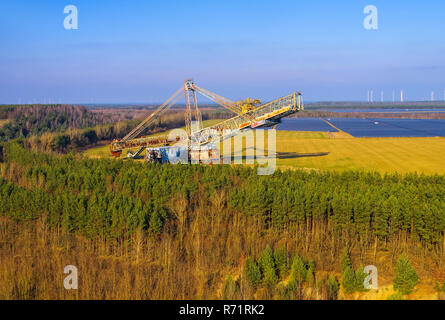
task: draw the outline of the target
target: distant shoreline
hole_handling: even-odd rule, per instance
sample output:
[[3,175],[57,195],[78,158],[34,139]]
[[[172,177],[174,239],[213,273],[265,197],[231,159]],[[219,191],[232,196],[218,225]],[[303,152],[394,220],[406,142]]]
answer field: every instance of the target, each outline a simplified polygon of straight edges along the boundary
[[306,111],[300,112],[288,117],[291,118],[374,118],[397,119],[436,119],[441,120],[445,119],[445,110],[441,112],[411,112],[402,113],[380,112],[361,112],[357,111],[353,112],[345,112],[325,111],[321,111],[310,110]]

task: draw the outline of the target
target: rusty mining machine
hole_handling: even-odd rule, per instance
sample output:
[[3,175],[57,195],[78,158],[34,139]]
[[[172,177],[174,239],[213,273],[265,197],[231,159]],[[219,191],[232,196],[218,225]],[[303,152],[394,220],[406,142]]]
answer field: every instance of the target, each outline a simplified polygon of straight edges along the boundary
[[[116,157],[120,157],[123,149],[138,148],[136,153],[128,151],[127,158],[136,158],[147,148],[147,160],[154,162],[168,162],[168,151],[172,151],[171,146],[182,145],[182,149],[186,151],[186,162],[202,158],[201,150],[206,150],[206,159],[214,158],[215,154],[211,155],[213,149],[212,145],[247,130],[273,126],[279,123],[282,118],[304,109],[301,92],[295,92],[289,95],[265,104],[256,99],[250,99],[234,102],[219,95],[197,86],[191,79],[185,81],[183,86],[123,138],[113,140],[110,146],[111,154]],[[151,126],[161,115],[178,101],[183,95],[185,99],[185,120],[186,134],[173,137],[168,135],[142,136],[145,130]],[[196,94],[198,93],[236,114],[232,118],[225,120],[215,125],[203,128],[201,112],[199,111]],[[215,155],[219,158],[219,154]]]

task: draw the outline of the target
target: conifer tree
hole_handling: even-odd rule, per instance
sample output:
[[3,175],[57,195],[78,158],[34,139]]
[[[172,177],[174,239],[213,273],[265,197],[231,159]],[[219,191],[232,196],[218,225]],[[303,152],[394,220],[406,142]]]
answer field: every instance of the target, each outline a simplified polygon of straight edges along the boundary
[[354,271],[351,267],[347,267],[342,274],[342,285],[346,294],[351,294],[355,292],[356,291],[357,281],[356,274]]
[[352,262],[350,256],[349,250],[345,247],[346,248],[343,248],[340,259],[341,261],[341,270],[343,274],[346,270],[346,269],[351,268],[352,270]]
[[303,283],[306,282],[308,275],[308,271],[307,266],[300,256],[296,255],[293,259],[290,274],[290,279],[288,285],[289,291],[297,293],[297,298],[300,299],[302,298]]
[[361,266],[361,267],[356,270],[356,290],[359,291],[366,291],[366,289],[364,284],[365,278],[366,280],[367,275],[364,271],[364,267]]
[[273,252],[269,245],[268,245],[264,251],[263,252],[259,260],[259,262],[263,276],[263,281],[266,286],[270,286],[274,284],[277,280],[276,270],[275,265],[273,254]]
[[307,280],[307,276],[308,270],[306,265],[302,259],[299,255],[296,255],[293,259],[293,261],[291,269],[290,282],[294,282],[295,283],[299,286]]
[[277,268],[279,272],[281,278],[284,278],[287,274],[288,270],[287,261],[287,252],[285,247],[284,246],[279,248],[274,251],[274,260]]
[[250,285],[254,288],[256,288],[261,282],[261,273],[260,269],[256,263],[249,257],[245,260],[244,268],[243,272],[245,279],[246,277]]
[[149,225],[150,228],[153,233],[159,233],[161,230],[162,226],[162,222],[161,217],[158,210],[154,210],[151,214],[150,216]]
[[394,285],[394,289],[404,295],[410,294],[418,282],[418,276],[415,270],[411,265],[406,255],[402,254],[397,262],[397,266],[395,272]]

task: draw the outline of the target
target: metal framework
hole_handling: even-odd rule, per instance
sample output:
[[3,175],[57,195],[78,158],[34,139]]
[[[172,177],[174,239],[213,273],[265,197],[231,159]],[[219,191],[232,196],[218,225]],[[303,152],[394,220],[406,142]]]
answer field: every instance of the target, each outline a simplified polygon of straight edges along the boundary
[[256,120],[247,122],[243,114],[224,121],[216,125],[204,129],[196,133],[200,135],[199,139],[201,143],[214,142],[215,138],[215,132],[219,134],[219,139],[223,139],[235,135],[241,131],[255,128],[271,126],[277,124],[280,119],[296,112],[301,111],[303,107],[301,103],[301,92],[295,92],[292,94],[281,98],[260,106],[246,114],[248,117]]
[[[186,104],[186,111],[185,115],[186,131],[188,136],[192,135],[192,131],[200,131],[202,128],[202,117],[201,113],[198,108],[196,94],[195,86],[194,85],[193,80],[186,80],[184,83],[184,92]],[[195,116],[195,125],[192,129],[192,112]]]

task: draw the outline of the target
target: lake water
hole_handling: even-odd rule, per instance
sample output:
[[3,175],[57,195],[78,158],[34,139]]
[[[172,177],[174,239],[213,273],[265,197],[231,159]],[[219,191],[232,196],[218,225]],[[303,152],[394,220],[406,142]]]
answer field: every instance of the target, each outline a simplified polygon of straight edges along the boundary
[[[350,134],[355,137],[431,137],[440,136],[445,137],[445,120],[415,119],[370,119],[348,118],[332,118],[327,120],[336,127]],[[298,131],[322,131],[337,132],[334,128],[321,119],[315,118],[289,118],[287,119],[282,119],[282,123],[277,126],[277,130]]]
[[338,108],[331,108],[333,109],[325,108],[317,108],[315,109],[307,108],[307,110],[322,111],[332,112],[345,113],[359,112],[374,113],[445,113],[445,108],[429,108],[409,109],[405,109],[399,108],[401,109],[379,108],[344,108],[346,109]]
[[286,118],[281,120],[283,121],[277,126],[276,130],[297,131],[315,131],[334,132],[338,131],[325,122],[317,118]]

